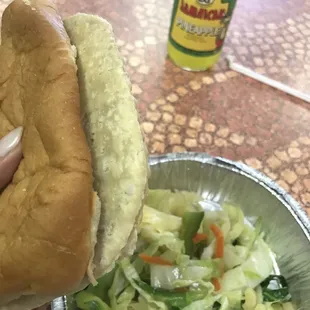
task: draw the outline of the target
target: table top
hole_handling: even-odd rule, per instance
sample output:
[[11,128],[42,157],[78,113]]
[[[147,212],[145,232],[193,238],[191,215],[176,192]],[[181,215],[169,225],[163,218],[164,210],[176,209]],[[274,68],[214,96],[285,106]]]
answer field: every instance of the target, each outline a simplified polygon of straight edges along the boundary
[[[192,151],[203,152],[243,162],[261,171],[277,182],[294,196],[310,214],[310,104],[306,103],[230,70],[225,59],[227,55],[234,55],[237,62],[243,65],[304,92],[308,92],[310,88],[310,12],[310,0],[238,0],[220,61],[212,70],[198,73],[184,71],[172,64],[166,54],[168,31],[173,0],[117,0],[113,1],[105,0],[90,1],[82,0],[56,0],[60,12],[64,17],[79,12],[98,14],[112,23],[120,50],[125,62],[126,69],[131,79],[133,92],[136,97],[148,148],[151,154]],[[10,1],[0,0],[0,14]]]
[[229,70],[225,58],[228,54],[235,56],[237,62],[277,80],[305,92],[310,90],[310,13],[310,0],[239,0],[227,37],[221,59],[217,65],[210,71],[198,73],[184,71],[173,65],[166,57],[167,38],[173,0],[135,0],[131,1],[119,0],[112,1],[58,0],[59,11],[65,16],[80,12],[85,12],[101,15],[112,23],[120,50],[133,85],[133,92],[136,96],[148,147],[150,154],[191,151],[206,152],[212,155],[225,157],[233,160],[242,161],[266,174],[291,193],[305,208],[310,216],[310,105],[251,79]]

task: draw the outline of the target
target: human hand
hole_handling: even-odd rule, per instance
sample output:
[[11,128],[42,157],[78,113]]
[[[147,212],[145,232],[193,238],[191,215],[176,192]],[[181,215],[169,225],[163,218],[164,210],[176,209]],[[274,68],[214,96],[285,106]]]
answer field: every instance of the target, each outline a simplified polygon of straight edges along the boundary
[[18,167],[22,158],[22,151],[21,140],[23,129],[22,127],[18,127],[12,131],[7,135],[0,140],[0,190],[4,188],[12,179],[14,174]]

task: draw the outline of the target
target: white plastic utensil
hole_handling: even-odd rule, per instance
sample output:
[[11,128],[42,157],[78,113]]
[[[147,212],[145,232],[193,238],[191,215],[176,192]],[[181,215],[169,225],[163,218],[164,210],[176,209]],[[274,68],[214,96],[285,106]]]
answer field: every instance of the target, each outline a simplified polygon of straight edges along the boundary
[[254,79],[279,90],[295,97],[310,103],[310,95],[307,94],[300,91],[289,86],[269,78],[254,71],[241,65],[234,62],[234,57],[232,56],[227,56],[228,65],[231,70],[238,72],[251,78]]

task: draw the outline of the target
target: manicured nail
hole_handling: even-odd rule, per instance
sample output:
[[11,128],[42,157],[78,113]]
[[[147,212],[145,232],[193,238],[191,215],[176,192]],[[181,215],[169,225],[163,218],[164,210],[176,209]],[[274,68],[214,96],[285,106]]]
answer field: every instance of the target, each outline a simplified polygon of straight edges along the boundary
[[0,157],[4,157],[9,153],[17,146],[21,139],[23,131],[23,129],[22,127],[18,127],[12,131],[7,135],[0,140]]

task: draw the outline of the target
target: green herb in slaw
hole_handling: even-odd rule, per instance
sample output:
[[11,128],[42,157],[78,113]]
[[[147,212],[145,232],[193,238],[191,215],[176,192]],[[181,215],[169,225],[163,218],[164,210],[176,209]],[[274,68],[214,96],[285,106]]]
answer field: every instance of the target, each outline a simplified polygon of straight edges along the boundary
[[295,309],[291,301],[287,283],[282,276],[273,275],[273,254],[263,239],[260,222],[254,229],[245,219],[243,212],[240,208],[225,203],[219,209],[203,210],[199,202],[202,198],[193,193],[183,192],[173,192],[166,190],[151,190],[147,199],[143,217],[139,232],[139,237],[136,252],[131,258],[127,258],[118,262],[114,270],[100,279],[95,287],[91,285],[83,291],[76,294],[75,298],[78,308],[84,310],[192,310],[291,310]]

